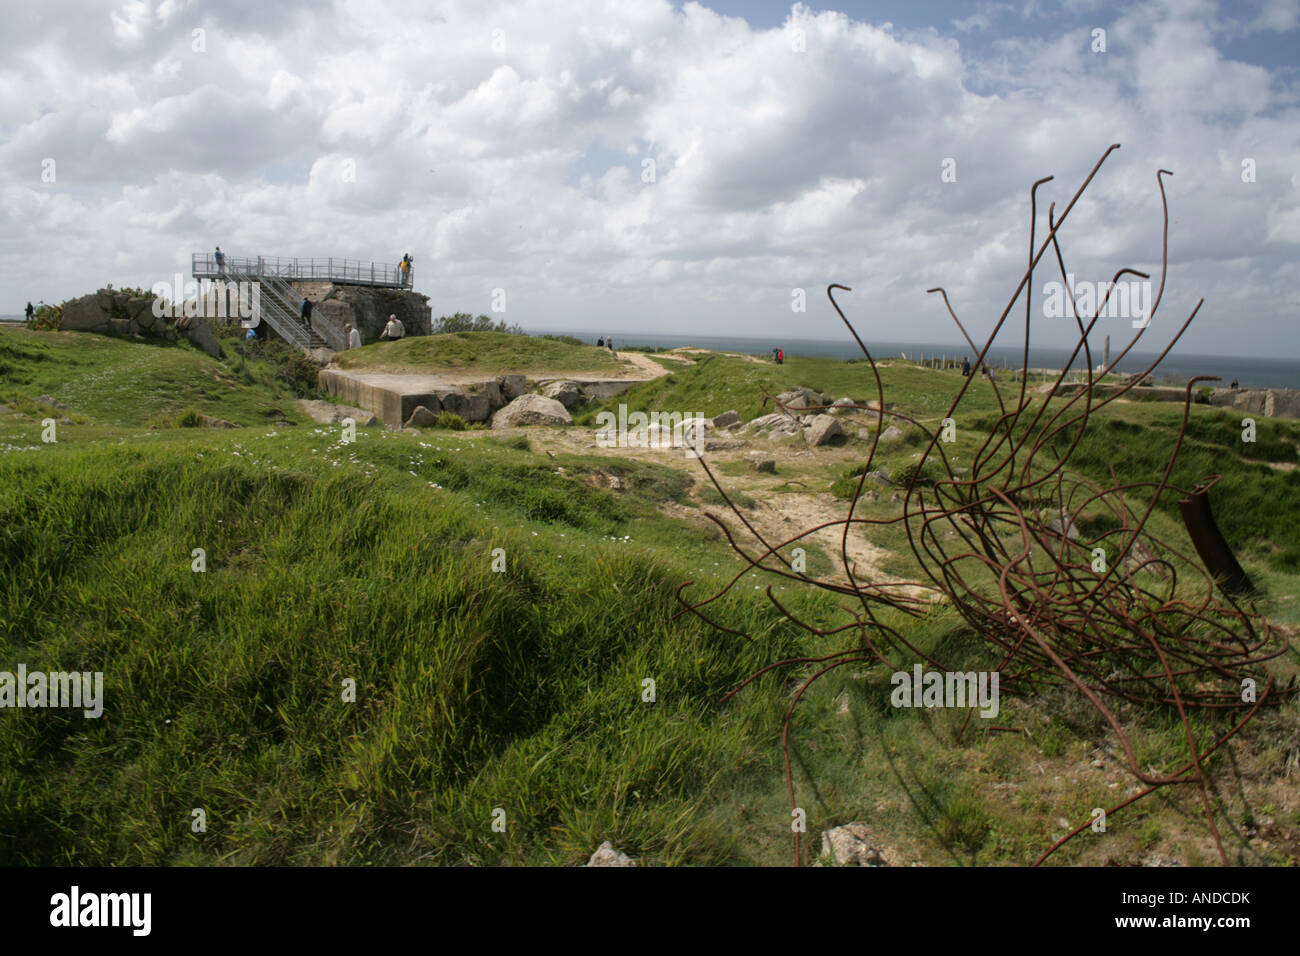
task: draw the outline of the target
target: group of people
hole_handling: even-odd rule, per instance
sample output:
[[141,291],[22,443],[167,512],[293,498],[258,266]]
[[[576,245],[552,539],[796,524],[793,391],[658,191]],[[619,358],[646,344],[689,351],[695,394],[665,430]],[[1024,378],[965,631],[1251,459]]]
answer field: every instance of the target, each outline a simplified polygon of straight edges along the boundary
[[784,363],[784,351],[780,348],[774,348],[772,351],[774,361],[779,365]]
[[[397,341],[405,336],[404,324],[394,314],[390,314],[389,319],[378,341]],[[363,342],[360,330],[348,322],[344,327],[347,334],[347,349],[362,347]]]
[[597,339],[597,347],[603,348],[608,347],[610,351],[614,351],[612,337],[602,337]]

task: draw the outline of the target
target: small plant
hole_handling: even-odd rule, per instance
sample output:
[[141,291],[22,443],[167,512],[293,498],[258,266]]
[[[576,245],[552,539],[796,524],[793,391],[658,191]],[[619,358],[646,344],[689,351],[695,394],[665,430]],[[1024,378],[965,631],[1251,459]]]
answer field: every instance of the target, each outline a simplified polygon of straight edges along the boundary
[[446,428],[457,431],[465,430],[467,426],[463,418],[457,414],[442,410],[434,424],[435,427]]
[[178,415],[175,421],[177,427],[185,428],[200,427],[204,426],[203,415],[199,412],[191,408],[184,411]]

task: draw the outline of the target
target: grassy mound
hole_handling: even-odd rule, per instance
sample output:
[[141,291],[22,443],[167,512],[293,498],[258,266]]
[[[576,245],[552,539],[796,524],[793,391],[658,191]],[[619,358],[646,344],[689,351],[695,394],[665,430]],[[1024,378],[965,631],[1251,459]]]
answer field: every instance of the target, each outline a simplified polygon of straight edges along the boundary
[[628,367],[628,363],[604,349],[556,340],[498,332],[460,332],[428,336],[408,337],[395,342],[379,342],[341,353],[336,358],[341,368],[405,371],[473,370],[488,373],[522,373],[555,370],[607,373]]

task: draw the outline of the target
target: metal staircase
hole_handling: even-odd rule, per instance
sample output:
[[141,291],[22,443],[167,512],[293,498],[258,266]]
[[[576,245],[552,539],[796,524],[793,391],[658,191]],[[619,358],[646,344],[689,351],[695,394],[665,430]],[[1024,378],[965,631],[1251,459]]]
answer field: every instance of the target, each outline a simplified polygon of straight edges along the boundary
[[257,284],[259,295],[259,318],[264,321],[282,338],[293,346],[306,350],[333,346],[315,329],[304,323],[299,310],[298,293],[286,282],[277,278],[250,272],[232,264],[225,272],[226,279],[238,282],[248,281]]
[[310,280],[402,290],[413,288],[413,270],[403,274],[399,265],[344,259],[287,259],[272,257],[245,258],[226,256],[219,266],[213,254],[193,254],[192,273],[196,280],[255,282],[259,291],[259,316],[282,338],[297,348],[310,349],[325,347],[338,351],[347,349],[345,334],[323,320],[312,326],[302,321],[300,312],[301,294],[291,284],[291,280]]

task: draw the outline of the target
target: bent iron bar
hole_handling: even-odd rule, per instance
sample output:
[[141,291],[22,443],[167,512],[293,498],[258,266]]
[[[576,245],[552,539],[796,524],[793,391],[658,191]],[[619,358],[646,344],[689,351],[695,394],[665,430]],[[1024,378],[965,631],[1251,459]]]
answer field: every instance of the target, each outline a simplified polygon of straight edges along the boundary
[[[781,660],[756,672],[722,698],[722,703],[766,672],[794,666],[817,665],[793,695],[784,719],[781,743],[791,810],[798,809],[789,753],[789,731],[797,703],[815,681],[836,668],[854,663],[878,664],[899,672],[920,661],[941,670],[959,670],[921,651],[878,615],[885,608],[919,619],[937,600],[952,607],[984,644],[1002,677],[1003,692],[1028,694],[1053,686],[1072,686],[1109,724],[1130,773],[1146,786],[1141,792],[1105,810],[1107,817],[1163,787],[1188,783],[1196,788],[1222,863],[1228,863],[1210,802],[1204,761],[1268,705],[1295,694],[1295,683],[1278,692],[1265,664],[1286,652],[1289,642],[1256,609],[1235,600],[1250,591],[1249,581],[1212,519],[1207,492],[1214,479],[1186,492],[1168,481],[1187,429],[1193,380],[1188,383],[1184,413],[1163,473],[1148,481],[1100,484],[1067,469],[1095,411],[1127,391],[1097,401],[1089,335],[1107,304],[1103,298],[1092,316],[1080,316],[1072,290],[1065,289],[1079,334],[1076,349],[1037,407],[1025,392],[1031,312],[1026,310],[1020,395],[1006,394],[990,381],[1001,411],[965,477],[954,474],[937,432],[886,408],[880,374],[869,350],[833,296],[846,286],[831,284],[827,296],[870,364],[877,392],[876,429],[846,517],[807,529],[781,542],[769,541],[745,518],[701,454],[700,465],[756,548],[737,537],[720,517],[708,513],[745,565],[715,593],[691,601],[683,594],[695,582],[685,581],[676,592],[682,610],[725,632],[752,639],[704,612],[754,569],[850,598],[849,621],[827,629],[799,620],[767,587],[766,597],[783,617],[811,635],[854,634],[852,647],[823,657]],[[919,429],[930,439],[906,483],[901,515],[875,518],[854,516],[887,416]],[[1140,767],[1132,739],[1107,700],[1173,709],[1182,725],[1188,758],[1176,773],[1160,777]],[[858,581],[848,553],[848,531],[901,525],[927,581]],[[970,338],[942,289],[944,305],[974,351],[977,370],[1049,247],[1063,280],[1068,273],[1056,238],[1067,216],[1117,143],[1105,151],[1059,217],[1048,207],[1049,232],[1034,252],[1032,223],[1028,267],[982,349]],[[826,528],[842,528],[840,556],[845,581],[815,580],[795,570],[782,551]],[[1186,496],[1178,504],[1202,567],[1178,544],[1157,539],[1146,527],[1166,488]],[[1163,218],[1161,283],[1143,326],[1101,375],[1108,373],[1150,327],[1164,292],[1168,261],[1168,208],[1163,179],[1169,171],[1157,171]],[[1241,718],[1206,746],[1199,746],[1187,713],[1192,709],[1241,711]],[[1080,352],[1089,368],[1086,387],[1067,397],[1057,392]],[[1085,540],[1080,522],[1086,510],[1108,512],[1113,526]],[[1176,343],[1200,309],[1199,302],[1157,358],[1134,382],[1145,379]],[[1052,845],[1037,859],[1036,866],[1090,825],[1090,819]],[[944,418],[952,418],[977,375],[964,380]],[[926,463],[938,465],[942,478],[920,481]],[[802,864],[800,832],[794,831],[795,866]],[[1036,191],[1050,176],[1031,187],[1031,217],[1036,214]],[[1098,566],[1094,549],[1116,558]],[[1264,688],[1256,697],[1242,693],[1246,684]]]

